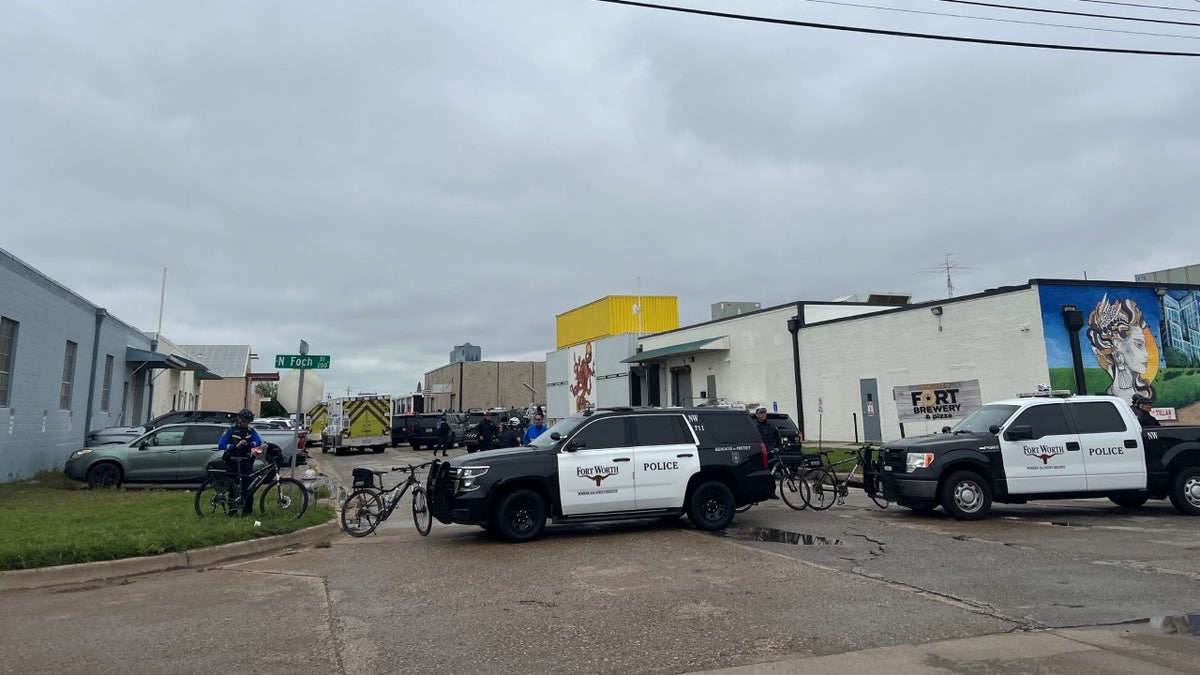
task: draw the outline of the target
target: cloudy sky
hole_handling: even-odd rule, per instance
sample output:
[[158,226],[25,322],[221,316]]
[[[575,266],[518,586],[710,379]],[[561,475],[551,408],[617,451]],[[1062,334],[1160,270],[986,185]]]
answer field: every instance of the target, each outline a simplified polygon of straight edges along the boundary
[[[825,300],[860,291],[900,291],[925,301],[947,295],[944,262],[951,260],[957,296],[1039,277],[1131,280],[1135,273],[1197,263],[1200,160],[1200,58],[1051,51],[858,34],[694,15],[587,0],[481,0],[318,2],[0,0],[0,247],[143,331],[157,329],[163,269],[167,269],[161,332],[179,344],[251,344],[264,370],[306,338],[313,353],[333,356],[324,391],[408,392],[464,341],[482,346],[485,360],[539,360],[555,348],[555,315],[611,294],[641,293],[678,296],[683,325],[707,320],[713,302]],[[934,16],[807,0],[685,0],[663,4],[811,22],[996,39],[1200,53],[1200,27],[1002,10],[934,0],[876,0],[870,4],[973,17]],[[1200,24],[1200,3],[1158,0],[1171,11],[1067,0],[1009,0],[1008,4]]]

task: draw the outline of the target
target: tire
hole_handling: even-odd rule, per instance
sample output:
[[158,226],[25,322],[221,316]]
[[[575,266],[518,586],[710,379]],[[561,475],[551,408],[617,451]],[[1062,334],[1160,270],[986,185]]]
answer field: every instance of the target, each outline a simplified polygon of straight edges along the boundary
[[970,471],[957,471],[944,480],[939,488],[941,505],[946,513],[959,520],[971,521],[984,519],[990,511],[992,500],[990,487],[977,473]]
[[412,494],[412,511],[415,525],[417,530],[422,536],[426,536],[430,531],[432,523],[432,515],[426,492],[421,486],[414,486]]
[[263,487],[259,502],[260,513],[267,517],[285,519],[285,518],[300,519],[308,508],[309,498],[307,490],[303,484],[298,480],[290,478],[280,478],[276,484]]
[[716,531],[724,529],[730,524],[734,516],[734,498],[731,490],[725,483],[715,480],[711,480],[698,484],[692,493],[688,505],[688,516],[694,526],[698,529],[706,531]]
[[372,447],[373,453],[377,454],[385,452],[387,446],[383,445],[378,445]]
[[889,507],[890,503],[883,495],[882,485],[877,481],[872,492],[868,492],[868,495],[878,508],[885,509]]
[[422,448],[421,444],[415,441],[410,442],[411,451],[418,451]]
[[343,531],[354,537],[364,537],[374,532],[382,520],[383,501],[375,491],[366,489],[353,491],[343,504],[341,515],[341,524]]
[[526,542],[537,538],[543,531],[546,519],[546,506],[540,495],[529,489],[519,489],[505,496],[501,501],[493,523],[493,530],[503,539],[510,542]]
[[803,479],[809,489],[807,501],[808,506],[818,511],[828,509],[837,501],[838,491],[835,478],[829,471],[822,469],[818,469],[805,472]]
[[1122,497],[1109,497],[1109,500],[1118,506],[1129,509],[1135,509],[1140,507],[1148,501],[1148,496],[1124,496]]
[[86,476],[86,480],[90,489],[115,489],[120,487],[122,482],[122,471],[119,465],[108,461],[95,464],[88,469]]
[[778,491],[785,504],[794,510],[803,510],[809,506],[810,494],[810,487],[806,481],[793,472],[787,472],[779,476]]
[[233,479],[223,476],[213,476],[203,482],[197,491],[194,500],[195,513],[201,518],[235,515],[239,512],[239,507],[232,502],[234,498],[231,492],[233,485]]
[[1196,516],[1200,514],[1200,467],[1186,467],[1177,472],[1173,477],[1170,484],[1169,497],[1172,503],[1181,514]]

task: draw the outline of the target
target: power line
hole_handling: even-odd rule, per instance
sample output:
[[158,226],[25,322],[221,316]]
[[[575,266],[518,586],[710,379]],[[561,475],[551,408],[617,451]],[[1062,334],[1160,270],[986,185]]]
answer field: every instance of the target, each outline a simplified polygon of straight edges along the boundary
[[[1046,27],[1063,28],[1156,37],[1187,39],[1200,39],[1200,36],[1155,33],[1108,28],[1084,26],[1043,22],[959,14],[883,6],[861,4],[839,0],[805,0],[815,3],[867,9],[965,19]],[[962,0],[945,0],[953,2]],[[972,4],[987,4],[985,3],[968,3]]]
[[1189,12],[1195,12],[1200,13],[1200,9],[1183,8],[1167,6],[1149,5],[1139,3],[1125,2],[1121,2],[1113,0],[1076,0],[1082,2],[1086,2],[1109,5],[1133,7],[1141,9],[1150,9],[1170,11]]
[[937,0],[942,2],[1011,10],[1095,18],[1116,20],[1174,25],[1200,27],[1200,23],[1138,17],[1132,17],[1071,11],[1000,4],[973,0]]
[[596,0],[601,2],[722,18],[772,24],[870,34],[967,43],[1099,53],[1164,56],[1200,57],[1200,52],[1187,52],[1144,50],[1028,42],[990,39],[938,34],[932,34],[800,21],[728,13],[673,6],[661,5],[630,0]]

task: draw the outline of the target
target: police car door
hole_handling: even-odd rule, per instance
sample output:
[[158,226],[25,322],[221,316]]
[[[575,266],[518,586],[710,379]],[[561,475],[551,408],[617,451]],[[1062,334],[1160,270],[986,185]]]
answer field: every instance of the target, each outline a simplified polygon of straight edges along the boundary
[[634,471],[636,502],[637,509],[682,508],[689,478],[699,471],[700,465],[696,439],[680,414],[664,414],[660,415],[640,415],[631,417],[635,447],[634,458]]
[[1128,428],[1124,417],[1112,401],[1072,402],[1068,407],[1074,420],[1081,444],[1088,491],[1120,489],[1145,489],[1147,484],[1146,464],[1140,425],[1133,429]]
[[[1032,405],[1020,412],[1001,434],[1000,439],[1004,469],[1010,494],[1023,494],[1080,491],[1086,490],[1086,478],[1079,438],[1068,423],[1063,402],[1056,401]],[[1032,433],[1021,433],[1026,430]]]
[[563,516],[627,511],[635,509],[634,478],[634,450],[630,445],[625,417],[599,417],[586,423],[563,445],[558,454],[558,480]]

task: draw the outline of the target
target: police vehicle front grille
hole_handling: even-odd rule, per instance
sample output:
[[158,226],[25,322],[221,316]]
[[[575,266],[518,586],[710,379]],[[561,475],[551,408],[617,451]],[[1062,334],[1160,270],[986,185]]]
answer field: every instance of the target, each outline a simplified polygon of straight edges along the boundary
[[906,452],[902,450],[884,448],[883,455],[885,465],[891,466],[894,472],[903,472],[906,467]]

